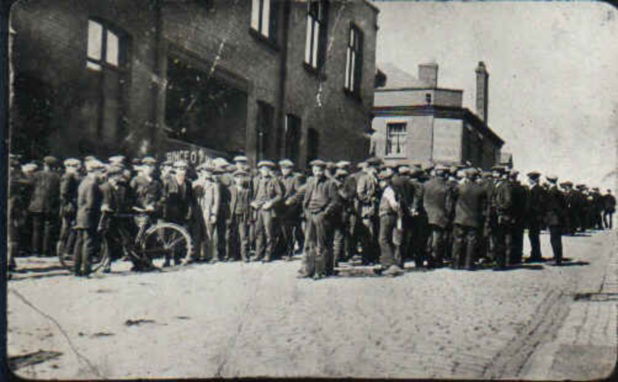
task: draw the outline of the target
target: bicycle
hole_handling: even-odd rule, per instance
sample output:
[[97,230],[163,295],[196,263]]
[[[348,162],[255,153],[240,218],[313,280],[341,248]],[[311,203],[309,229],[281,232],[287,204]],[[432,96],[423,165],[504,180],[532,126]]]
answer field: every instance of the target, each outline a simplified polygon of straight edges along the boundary
[[[112,248],[119,248],[122,252],[121,258],[132,261],[136,270],[146,270],[160,268],[171,264],[172,259],[176,265],[189,263],[193,245],[191,237],[186,229],[174,223],[160,221],[153,224],[148,210],[137,207],[132,208],[138,213],[116,213],[104,212],[100,220],[104,223],[112,218],[117,219],[132,219],[138,228],[137,234],[133,234],[127,225],[119,224],[114,226],[114,236],[108,235],[108,224],[102,224],[100,247],[90,260],[93,273],[112,262]],[[76,231],[71,229],[65,242],[58,242],[58,254],[62,265],[71,271],[74,266],[73,255]]]
[[159,221],[152,224],[152,218],[147,210],[137,207],[132,208],[138,214],[116,214],[104,216],[101,218],[128,219],[133,219],[138,229],[133,239],[132,233],[128,226],[123,224],[117,224],[114,228],[114,236],[107,235],[107,228],[103,229],[100,250],[104,266],[112,261],[112,248],[118,248],[122,250],[122,258],[132,261],[134,265],[134,270],[142,270],[159,269],[171,265],[172,261],[177,265],[184,265],[190,262],[193,246],[190,234],[184,227],[174,223]]

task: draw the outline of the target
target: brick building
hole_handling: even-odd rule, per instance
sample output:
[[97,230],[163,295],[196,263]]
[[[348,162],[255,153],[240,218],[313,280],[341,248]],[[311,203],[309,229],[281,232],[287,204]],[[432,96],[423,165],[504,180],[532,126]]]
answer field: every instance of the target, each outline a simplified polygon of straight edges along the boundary
[[387,80],[386,86],[375,90],[374,118],[372,124],[373,133],[371,151],[388,162],[462,164],[468,162],[477,167],[488,168],[500,162],[500,151],[504,141],[487,126],[488,96],[488,72],[481,61],[476,69],[477,88],[476,97],[476,114],[462,106],[463,90],[440,88],[438,84],[438,65],[434,63],[419,65],[418,78],[410,76],[393,67],[380,68],[386,72]]
[[37,159],[48,153],[61,156],[94,154],[103,156],[118,152],[131,156],[149,154],[183,156],[196,163],[203,156],[245,154],[252,159],[289,157],[302,165],[317,156],[332,160],[345,159],[359,160],[366,157],[375,77],[375,52],[378,10],[366,0],[341,1],[233,0],[19,0],[12,6],[11,25],[15,32],[12,52],[14,97],[11,109],[11,150]]

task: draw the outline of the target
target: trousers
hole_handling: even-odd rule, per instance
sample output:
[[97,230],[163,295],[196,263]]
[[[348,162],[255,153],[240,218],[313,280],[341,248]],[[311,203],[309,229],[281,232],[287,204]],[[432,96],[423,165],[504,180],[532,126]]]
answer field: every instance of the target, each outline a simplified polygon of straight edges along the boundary
[[274,213],[270,210],[259,210],[257,216],[256,225],[255,223],[256,257],[258,259],[263,259],[270,262],[274,249]]
[[550,240],[553,251],[554,259],[558,265],[562,263],[563,254],[562,249],[563,251],[562,244],[562,226],[549,226]]
[[76,229],[77,235],[74,256],[74,270],[76,275],[87,275],[91,273],[91,260],[97,249],[98,244],[97,242],[98,236],[95,228],[91,228],[87,229]]
[[378,239],[380,247],[380,263],[384,269],[386,269],[393,265],[399,265],[399,262],[396,257],[397,250],[397,246],[394,241],[395,231],[397,219],[397,216],[393,214],[385,214],[380,217],[379,237]]
[[330,250],[329,245],[332,232],[332,225],[323,212],[315,213],[309,212],[306,217],[305,238],[305,252],[301,272],[305,276],[309,277],[314,275],[325,276],[327,273],[327,266],[330,256]]
[[456,224],[454,228],[454,237],[452,253],[453,252],[452,267],[458,269],[462,268],[470,269],[474,264],[476,260],[475,255],[479,239],[479,231],[477,227],[467,226]]
[[54,239],[57,222],[57,218],[55,214],[47,213],[31,213],[32,223],[32,230],[31,249],[34,254],[41,254],[49,256],[54,255],[54,245],[55,241]]

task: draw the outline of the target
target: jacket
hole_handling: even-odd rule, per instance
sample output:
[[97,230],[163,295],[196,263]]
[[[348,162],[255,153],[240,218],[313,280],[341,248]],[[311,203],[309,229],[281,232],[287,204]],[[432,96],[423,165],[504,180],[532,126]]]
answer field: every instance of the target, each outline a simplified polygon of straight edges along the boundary
[[456,192],[455,214],[454,223],[462,226],[479,228],[483,227],[486,210],[487,196],[486,189],[481,185],[475,182],[465,182],[458,185]]
[[428,218],[428,223],[445,229],[449,223],[448,207],[447,200],[449,189],[449,187],[445,179],[438,177],[433,177],[433,178],[424,183],[423,184],[423,205]]
[[58,211],[60,196],[60,175],[57,173],[50,170],[44,170],[34,173],[32,179],[32,193],[28,210],[34,213],[47,213],[54,214]]
[[75,225],[75,229],[93,229],[98,227],[101,212],[101,207],[103,198],[101,189],[97,180],[90,176],[86,176],[81,182],[78,188],[77,211]]

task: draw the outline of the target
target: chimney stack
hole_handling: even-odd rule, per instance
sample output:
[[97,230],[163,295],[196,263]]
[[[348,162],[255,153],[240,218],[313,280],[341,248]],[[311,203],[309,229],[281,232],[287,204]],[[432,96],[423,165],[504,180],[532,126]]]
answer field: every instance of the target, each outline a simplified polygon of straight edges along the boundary
[[477,114],[481,120],[483,120],[486,124],[488,121],[488,79],[489,75],[487,71],[486,67],[483,61],[480,61],[476,69],[476,108]]
[[419,75],[418,76],[420,81],[426,84],[431,88],[437,88],[438,72],[438,63],[428,63],[426,64],[420,64],[418,70]]

